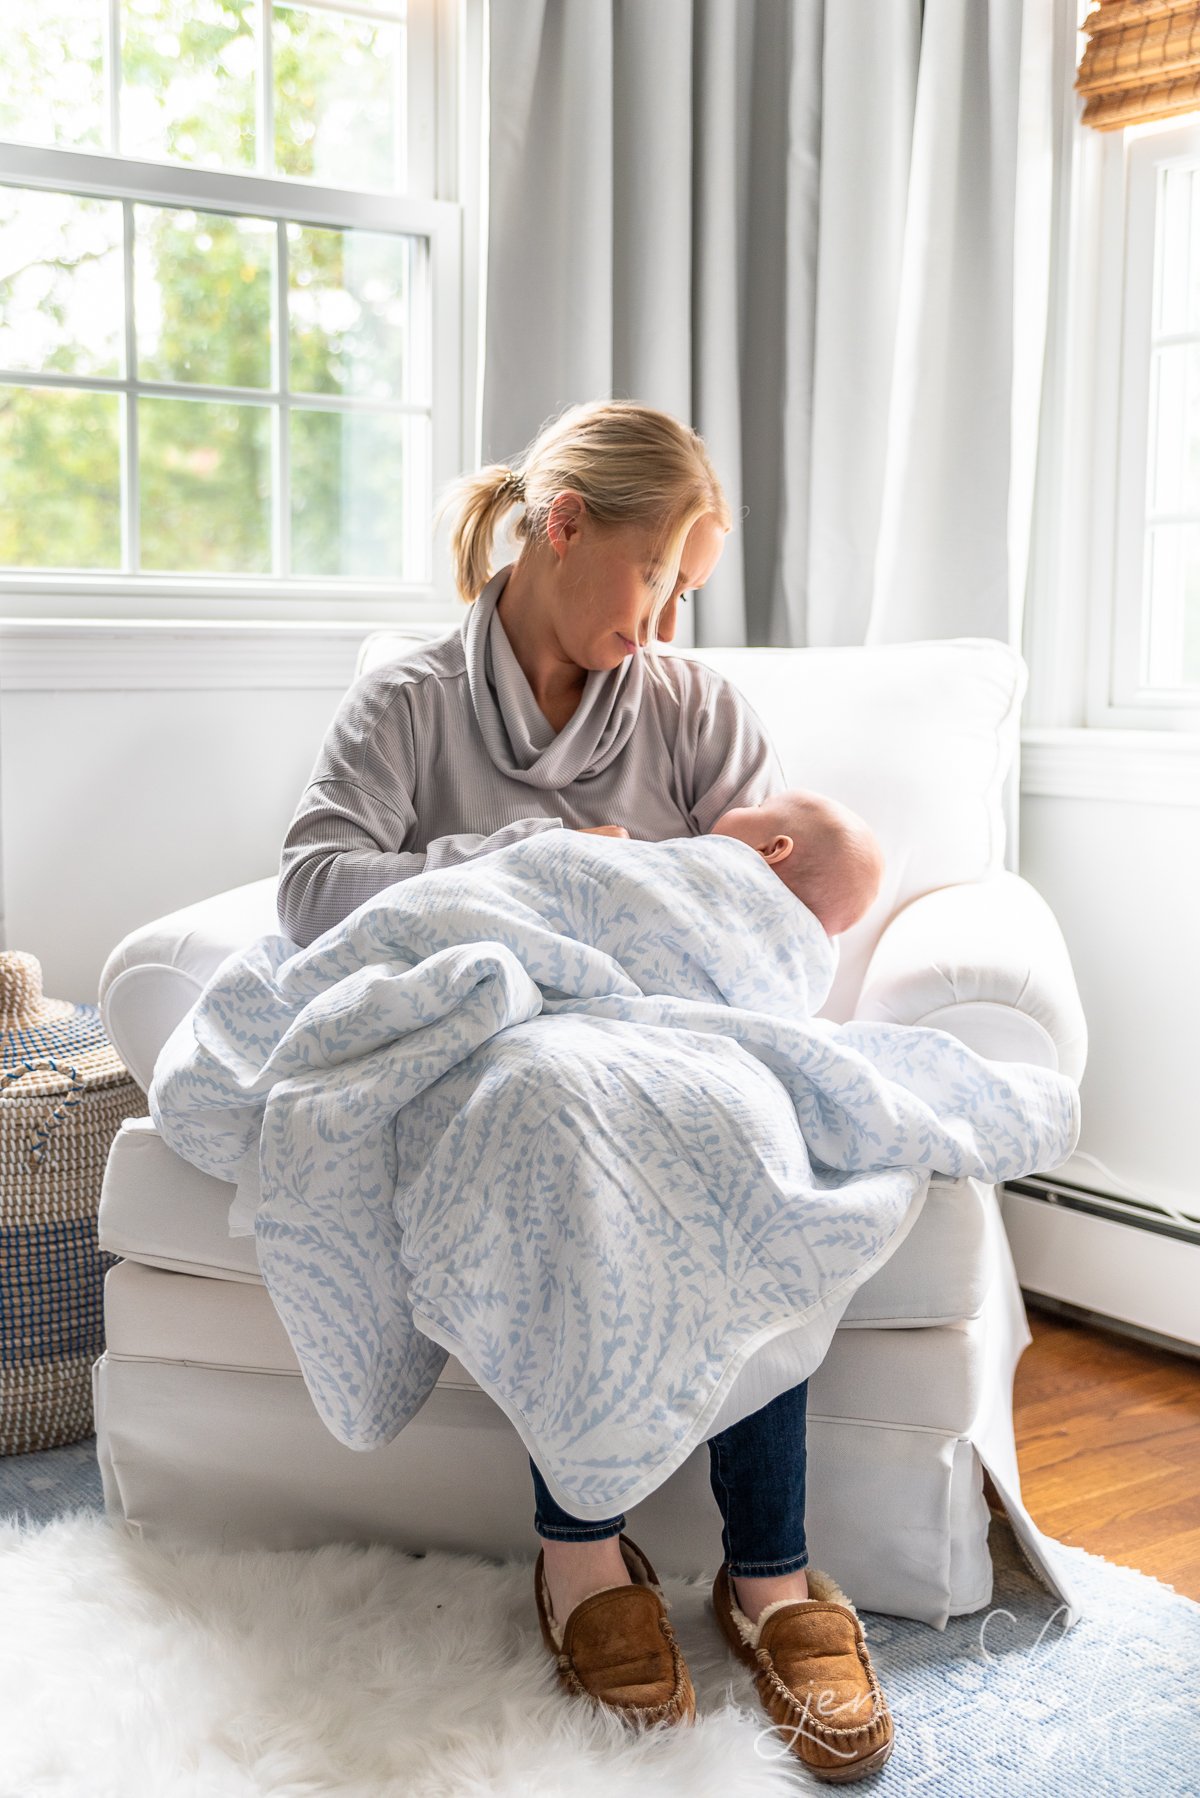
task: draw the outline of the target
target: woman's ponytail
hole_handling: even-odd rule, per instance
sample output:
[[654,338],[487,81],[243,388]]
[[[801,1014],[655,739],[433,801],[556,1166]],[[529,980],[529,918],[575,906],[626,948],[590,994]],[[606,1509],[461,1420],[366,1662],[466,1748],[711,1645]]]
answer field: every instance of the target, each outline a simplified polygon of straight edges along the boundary
[[434,525],[439,524],[447,511],[455,511],[450,547],[456,587],[464,601],[473,602],[490,579],[492,547],[500,520],[512,506],[524,503],[523,477],[506,465],[494,464],[473,475],[462,477],[453,484],[438,507]]

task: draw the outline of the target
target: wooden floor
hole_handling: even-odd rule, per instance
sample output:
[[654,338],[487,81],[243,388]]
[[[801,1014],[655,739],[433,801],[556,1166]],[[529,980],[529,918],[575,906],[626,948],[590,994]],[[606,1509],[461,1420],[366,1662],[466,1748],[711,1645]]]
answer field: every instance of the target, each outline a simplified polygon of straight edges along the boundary
[[1036,1309],[1034,1300],[1026,1299],[1033,1340],[1018,1365],[1015,1384],[1016,1437],[1024,1498],[1033,1519],[1049,1536],[1163,1580],[1180,1593],[1200,1601],[1200,1362]]

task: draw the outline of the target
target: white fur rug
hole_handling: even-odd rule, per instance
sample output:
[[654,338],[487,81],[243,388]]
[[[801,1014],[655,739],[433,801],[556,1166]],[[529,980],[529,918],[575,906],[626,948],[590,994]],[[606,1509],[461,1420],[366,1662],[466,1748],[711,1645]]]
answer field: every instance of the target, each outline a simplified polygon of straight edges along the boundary
[[614,1717],[562,1692],[538,1630],[530,1562],[497,1565],[480,1557],[431,1552],[419,1560],[384,1546],[333,1545],[310,1551],[222,1552],[154,1547],[100,1518],[74,1514],[36,1529],[0,1520],[0,1798],[260,1798],[508,1798],[615,1798],[621,1794],[692,1798],[794,1793],[806,1777],[758,1709],[750,1676],[728,1653],[709,1608],[709,1585],[664,1580],[704,1716],[695,1726],[631,1732]]

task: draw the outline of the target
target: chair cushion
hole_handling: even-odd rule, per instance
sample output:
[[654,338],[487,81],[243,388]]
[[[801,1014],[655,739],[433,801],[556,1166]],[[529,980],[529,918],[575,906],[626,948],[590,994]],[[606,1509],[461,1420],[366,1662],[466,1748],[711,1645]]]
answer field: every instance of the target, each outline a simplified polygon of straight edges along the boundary
[[[236,1188],[205,1174],[178,1156],[161,1140],[150,1117],[126,1118],[112,1143],[103,1181],[98,1223],[100,1248],[152,1266],[204,1277],[261,1284],[254,1237],[227,1235],[228,1215]],[[856,1291],[840,1327],[899,1327],[940,1324],[976,1316],[983,1305],[986,1274],[984,1206],[996,1203],[992,1189],[973,1181],[949,1181],[935,1175],[916,1223],[883,1267]]]
[[[985,1319],[978,1317],[927,1328],[888,1331],[885,1339],[879,1328],[838,1329],[822,1362],[810,1378],[809,1416],[896,1424],[954,1433],[968,1430],[977,1414],[983,1362],[981,1334]],[[289,1339],[265,1289],[245,1282],[192,1279],[126,1261],[110,1271],[106,1283],[106,1354],[113,1359],[131,1357],[238,1371],[301,1375]],[[449,1355],[437,1385],[474,1392],[481,1390],[461,1363]]]

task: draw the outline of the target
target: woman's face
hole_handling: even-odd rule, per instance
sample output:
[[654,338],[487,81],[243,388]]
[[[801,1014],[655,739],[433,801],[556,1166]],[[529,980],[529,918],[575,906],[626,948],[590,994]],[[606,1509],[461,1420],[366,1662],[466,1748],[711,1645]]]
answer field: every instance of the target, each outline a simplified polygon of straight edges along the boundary
[[[610,669],[645,646],[655,600],[649,531],[640,526],[600,527],[580,507],[566,507],[561,518],[555,514],[566,495],[558,496],[547,530],[557,561],[558,608],[556,628],[563,650],[580,668]],[[667,642],[674,638],[679,595],[705,585],[722,554],[726,533],[712,516],[699,519],[686,540],[671,597],[658,622],[657,637]]]

